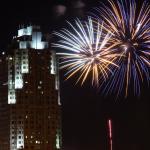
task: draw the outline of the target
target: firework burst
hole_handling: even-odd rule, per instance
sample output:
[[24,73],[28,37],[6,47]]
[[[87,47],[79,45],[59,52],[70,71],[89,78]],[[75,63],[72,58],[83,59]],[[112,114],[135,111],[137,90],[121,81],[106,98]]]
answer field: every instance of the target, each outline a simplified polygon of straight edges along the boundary
[[105,30],[113,33],[112,37],[110,40],[113,49],[116,49],[117,53],[124,57],[118,57],[115,62],[120,68],[115,69],[114,74],[110,79],[107,85],[106,84],[105,92],[116,92],[118,96],[124,88],[126,97],[129,92],[129,87],[133,87],[135,95],[140,95],[141,88],[141,84],[145,81],[149,83],[150,75],[149,76],[150,58],[150,5],[146,1],[142,4],[140,8],[138,8],[136,3],[134,0],[128,1],[124,0],[120,0],[115,2],[111,0],[108,0],[108,5],[102,3],[102,6],[96,9],[99,13],[98,18],[104,20],[105,24]]
[[59,48],[64,49],[63,52],[62,52],[56,54],[60,56],[61,61],[60,66],[61,64],[61,69],[64,68],[68,70],[66,74],[67,78],[66,79],[70,78],[71,77],[76,74],[80,74],[79,75],[77,82],[81,81],[81,86],[90,75],[92,78],[92,85],[98,85],[99,83],[99,79],[104,78],[102,79],[106,80],[108,76],[108,74],[112,72],[111,70],[112,66],[118,67],[117,66],[114,62],[117,57],[118,54],[115,54],[113,50],[109,51],[110,47],[108,45],[108,41],[109,41],[111,37],[111,33],[109,32],[103,32],[103,25],[96,21],[94,21],[90,18],[89,17],[87,22],[81,22],[79,19],[75,20],[75,25],[72,25],[72,24],[68,22],[69,26],[69,29],[63,29],[59,32],[57,32],[53,33],[62,39],[57,43],[53,44],[53,46]]

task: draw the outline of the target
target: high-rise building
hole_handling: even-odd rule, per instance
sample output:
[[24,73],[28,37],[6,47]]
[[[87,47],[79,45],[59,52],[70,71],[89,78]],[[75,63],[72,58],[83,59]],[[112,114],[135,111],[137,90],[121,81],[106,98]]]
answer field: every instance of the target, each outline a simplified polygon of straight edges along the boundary
[[52,50],[50,52],[49,43],[46,37],[42,33],[39,26],[28,26],[28,27],[19,29],[17,36],[13,37],[12,43],[9,47],[7,54],[3,52],[0,57],[0,135],[3,147],[3,150],[18,150],[22,149],[27,150],[61,150],[61,120],[60,108],[61,106],[59,98],[59,86],[57,70],[57,66],[55,54]]

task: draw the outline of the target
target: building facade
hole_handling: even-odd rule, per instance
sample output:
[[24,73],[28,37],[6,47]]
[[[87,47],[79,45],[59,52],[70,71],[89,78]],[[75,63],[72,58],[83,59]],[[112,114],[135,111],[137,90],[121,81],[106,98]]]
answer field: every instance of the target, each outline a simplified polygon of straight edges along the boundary
[[0,73],[2,78],[0,87],[1,91],[0,103],[1,103],[0,109],[1,113],[0,128],[0,137],[3,137],[3,141],[7,143],[4,150],[18,150],[22,149],[27,150],[57,150],[61,149],[61,117],[60,110],[61,106],[59,98],[59,84],[56,64],[56,57],[54,52],[50,50],[48,41],[41,31],[39,26],[29,26],[18,30],[18,35],[14,37],[9,49],[8,54],[3,54],[1,57],[1,61],[0,70],[4,70]]

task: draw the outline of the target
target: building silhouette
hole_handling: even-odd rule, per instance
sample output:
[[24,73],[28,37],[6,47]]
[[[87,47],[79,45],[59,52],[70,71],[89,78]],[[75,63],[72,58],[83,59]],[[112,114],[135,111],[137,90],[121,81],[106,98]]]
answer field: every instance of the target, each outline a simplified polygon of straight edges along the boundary
[[22,149],[27,150],[61,150],[61,119],[60,108],[61,106],[59,98],[59,87],[56,58],[55,56],[55,52],[51,51],[47,37],[43,35],[41,31],[39,26],[29,26],[27,27],[21,27],[18,31],[18,35],[13,37],[12,43],[10,44],[9,49],[7,53],[2,52],[0,58],[0,130],[1,144],[2,150],[18,150]]

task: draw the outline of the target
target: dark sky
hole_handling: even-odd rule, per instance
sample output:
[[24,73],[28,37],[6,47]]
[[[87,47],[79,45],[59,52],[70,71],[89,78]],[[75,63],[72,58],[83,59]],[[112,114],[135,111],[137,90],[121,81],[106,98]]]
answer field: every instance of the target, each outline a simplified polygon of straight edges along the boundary
[[[100,96],[100,92],[95,88],[91,87],[90,83],[86,83],[82,88],[80,85],[75,85],[75,79],[73,78],[67,81],[64,81],[63,72],[61,72],[61,88],[62,106],[63,104],[62,112],[63,142],[64,150],[108,150],[108,133],[107,122],[108,118],[111,118],[113,122],[114,150],[146,150],[150,149],[149,142],[150,128],[150,103],[149,101],[150,97],[149,90],[146,86],[142,92],[140,98],[133,97],[123,98],[116,101],[112,96],[105,98]],[[65,19],[70,19],[78,16],[82,17],[82,11],[77,11],[77,9],[73,9],[72,1],[70,0],[62,1],[64,0],[35,1],[31,0],[19,1],[14,0],[12,1],[6,0],[1,2],[0,9],[0,17],[1,21],[0,26],[0,47],[1,51],[5,50],[13,35],[17,33],[18,26],[21,24],[37,24],[41,25],[44,30],[52,31],[54,29],[60,28]],[[67,10],[65,17],[57,19],[55,14],[53,12],[53,6],[57,4],[63,4],[66,6]],[[99,3],[99,1],[93,0],[85,0],[85,5],[84,12],[90,11],[91,9]]]
[[[42,0],[44,1],[28,0],[23,1],[17,0],[10,1],[8,0],[4,0],[1,2],[0,9],[0,16],[1,20],[0,29],[0,38],[1,42],[0,44],[0,48],[2,48],[6,47],[8,39],[9,40],[11,40],[11,37],[15,34],[17,29],[18,29],[19,25],[24,24],[38,24],[42,26],[42,28],[43,28],[50,31],[51,28],[55,28],[61,21],[59,22],[57,18],[56,20],[56,16],[53,11],[53,6],[60,4],[65,5],[67,9],[66,16],[70,18],[71,17],[75,16],[76,12],[72,9],[75,4],[75,0]],[[85,7],[89,9],[96,4],[96,2],[88,0],[85,0],[87,7]]]

